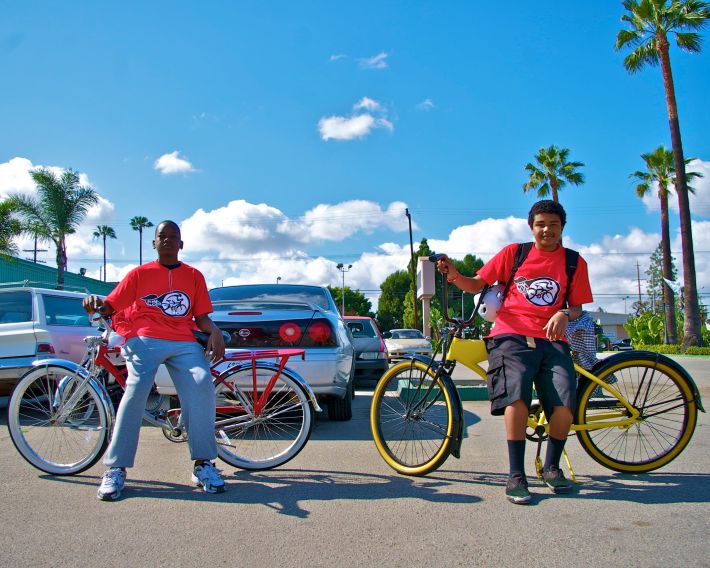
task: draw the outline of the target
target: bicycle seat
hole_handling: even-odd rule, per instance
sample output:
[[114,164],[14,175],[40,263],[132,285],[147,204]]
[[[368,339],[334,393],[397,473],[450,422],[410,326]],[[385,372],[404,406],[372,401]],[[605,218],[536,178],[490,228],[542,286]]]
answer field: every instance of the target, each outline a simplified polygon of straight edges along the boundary
[[[197,341],[203,348],[207,348],[207,343],[210,335],[204,332],[196,330],[193,330],[193,334]],[[225,345],[229,342],[231,338],[230,334],[222,330],[222,335],[224,339]]]

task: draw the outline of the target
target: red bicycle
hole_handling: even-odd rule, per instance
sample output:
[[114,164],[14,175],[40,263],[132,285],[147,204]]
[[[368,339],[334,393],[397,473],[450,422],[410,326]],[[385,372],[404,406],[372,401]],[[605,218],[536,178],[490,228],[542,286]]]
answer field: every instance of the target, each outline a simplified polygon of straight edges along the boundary
[[[8,426],[11,438],[19,453],[34,467],[53,475],[73,475],[90,468],[101,458],[109,443],[114,421],[114,402],[126,386],[127,371],[119,347],[109,346],[110,328],[105,320],[99,316],[102,335],[86,337],[87,351],[82,365],[62,359],[39,360],[18,382],[8,403]],[[310,437],[314,422],[314,412],[320,410],[313,392],[306,381],[286,365],[290,357],[305,357],[302,349],[276,349],[265,351],[239,351],[229,353],[210,367],[217,399],[215,434],[220,458],[230,465],[247,470],[264,470],[279,466],[294,458],[303,448]],[[160,427],[167,438],[175,442],[186,441],[187,435],[178,399],[154,391],[149,398],[143,418],[150,424]],[[204,337],[197,337],[204,347]]]

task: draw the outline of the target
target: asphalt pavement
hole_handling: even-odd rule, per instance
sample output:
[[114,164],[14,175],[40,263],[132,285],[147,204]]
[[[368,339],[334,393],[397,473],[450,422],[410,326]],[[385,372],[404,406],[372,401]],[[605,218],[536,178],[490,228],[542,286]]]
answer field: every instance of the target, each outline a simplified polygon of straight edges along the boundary
[[[94,495],[103,467],[99,465],[80,475],[60,478],[43,474],[22,460],[9,439],[4,415],[0,421],[0,496],[0,557],[2,566],[172,566],[409,566],[517,566],[532,562],[546,567],[569,566],[710,566],[710,459],[708,414],[701,414],[691,445],[675,461],[654,473],[634,476],[610,471],[592,461],[573,437],[567,445],[579,481],[572,496],[554,496],[534,478],[533,447],[529,444],[526,458],[534,501],[529,507],[509,504],[502,493],[507,471],[502,419],[490,416],[486,402],[465,402],[466,432],[461,460],[450,458],[438,471],[421,478],[404,477],[391,470],[377,454],[369,429],[370,393],[361,391],[357,393],[353,421],[337,424],[320,415],[310,442],[292,462],[272,471],[249,473],[221,464],[229,489],[221,495],[204,495],[190,485],[190,464],[186,445],[168,442],[156,428],[143,427],[136,466],[130,470],[126,490],[120,502],[99,502]],[[706,358],[696,379],[705,393],[710,382]]]

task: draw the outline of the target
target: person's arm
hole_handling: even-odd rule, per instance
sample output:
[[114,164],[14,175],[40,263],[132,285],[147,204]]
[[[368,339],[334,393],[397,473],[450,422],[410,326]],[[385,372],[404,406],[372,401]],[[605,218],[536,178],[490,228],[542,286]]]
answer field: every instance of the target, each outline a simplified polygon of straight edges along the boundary
[[204,332],[210,334],[210,336],[207,342],[206,351],[209,355],[210,361],[215,362],[222,358],[225,352],[225,347],[224,338],[220,329],[212,321],[206,313],[195,317],[195,322],[199,329]]
[[465,276],[459,273],[455,266],[447,256],[443,255],[441,259],[437,263],[437,270],[444,275],[449,283],[454,285],[465,292],[473,294],[480,292],[487,283],[478,275],[471,277]]

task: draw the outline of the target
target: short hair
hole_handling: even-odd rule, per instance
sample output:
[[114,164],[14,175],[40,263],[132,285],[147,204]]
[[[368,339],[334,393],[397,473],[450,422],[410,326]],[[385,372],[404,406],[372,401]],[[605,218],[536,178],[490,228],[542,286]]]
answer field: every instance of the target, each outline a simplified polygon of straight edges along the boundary
[[528,215],[528,225],[532,230],[535,215],[543,213],[555,214],[559,216],[563,228],[566,224],[566,213],[561,204],[552,200],[542,200],[535,203],[531,208]]
[[171,220],[163,220],[156,225],[155,234],[157,236],[159,228],[164,225],[169,225],[173,226],[176,231],[177,231],[179,235],[181,235],[181,231],[179,225],[175,222]]

